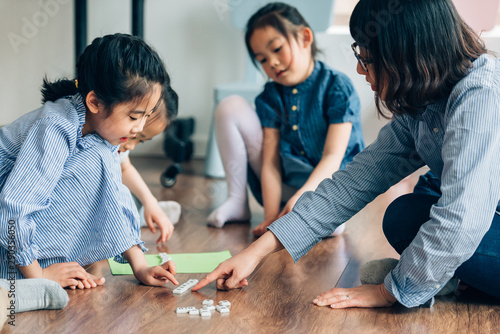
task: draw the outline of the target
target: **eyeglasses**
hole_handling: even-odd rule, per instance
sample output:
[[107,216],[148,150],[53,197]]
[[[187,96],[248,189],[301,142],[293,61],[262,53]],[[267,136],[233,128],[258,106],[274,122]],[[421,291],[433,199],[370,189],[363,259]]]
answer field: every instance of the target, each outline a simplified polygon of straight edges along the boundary
[[360,48],[356,42],[351,45],[352,51],[353,49],[354,54],[362,68],[365,72],[368,72],[368,68],[367,65],[371,64],[374,62],[373,59],[369,58],[367,59],[363,59],[360,55]]

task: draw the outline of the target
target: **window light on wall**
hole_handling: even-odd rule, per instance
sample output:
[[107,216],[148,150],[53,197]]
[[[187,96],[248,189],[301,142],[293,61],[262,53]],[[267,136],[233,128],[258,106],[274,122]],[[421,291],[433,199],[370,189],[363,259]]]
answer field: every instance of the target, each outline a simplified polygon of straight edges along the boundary
[[359,0],[337,0],[335,3],[335,8],[334,6],[335,13],[334,22],[333,20],[333,25],[340,25],[347,26],[349,23],[349,19],[352,12],[355,6]]
[[[495,25],[500,27],[500,0],[477,0],[473,1],[469,0],[453,0],[457,9],[468,23],[477,31],[486,29],[486,31],[491,30]],[[354,8],[359,0],[339,0],[335,2],[335,16],[333,25],[338,26],[348,26],[350,16]]]

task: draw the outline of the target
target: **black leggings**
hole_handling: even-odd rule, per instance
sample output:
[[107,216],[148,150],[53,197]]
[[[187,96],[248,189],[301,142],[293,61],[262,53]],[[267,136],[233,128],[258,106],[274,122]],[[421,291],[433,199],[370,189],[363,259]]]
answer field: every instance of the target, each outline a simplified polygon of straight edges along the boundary
[[[430,219],[429,215],[431,207],[438,201],[440,197],[426,194],[414,193],[401,196],[389,205],[384,216],[383,223],[383,230],[386,237],[393,248],[400,254],[408,247],[417,234],[421,226]],[[483,238],[480,244],[471,258],[464,262],[455,272],[455,276],[469,285],[477,289],[495,297],[500,298],[500,258],[500,216],[495,214],[490,228]]]

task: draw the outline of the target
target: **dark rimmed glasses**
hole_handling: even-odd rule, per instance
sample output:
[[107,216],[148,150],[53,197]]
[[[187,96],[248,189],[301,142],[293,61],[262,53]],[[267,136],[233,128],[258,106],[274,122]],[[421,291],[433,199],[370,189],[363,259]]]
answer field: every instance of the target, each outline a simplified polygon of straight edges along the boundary
[[373,59],[369,58],[367,59],[363,59],[360,55],[360,48],[356,42],[351,45],[352,51],[353,49],[354,54],[362,68],[365,72],[368,72],[368,67],[366,66],[373,63]]

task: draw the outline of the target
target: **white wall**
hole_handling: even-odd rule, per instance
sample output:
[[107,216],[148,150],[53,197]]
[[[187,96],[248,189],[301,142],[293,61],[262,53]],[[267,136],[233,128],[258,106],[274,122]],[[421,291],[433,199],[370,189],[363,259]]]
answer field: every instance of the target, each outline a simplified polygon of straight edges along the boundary
[[[161,55],[171,76],[173,86],[180,96],[180,117],[196,117],[196,132],[194,136],[197,156],[204,155],[213,108],[213,89],[215,85],[241,79],[244,75],[244,50],[241,32],[232,28],[224,0],[187,0],[181,1],[147,0],[145,8],[145,38]],[[8,124],[24,114],[40,106],[40,89],[43,76],[47,75],[51,79],[74,76],[74,15],[73,0],[0,0],[0,125]],[[88,42],[98,36],[118,32],[131,33],[131,0],[88,0]],[[152,142],[139,146],[135,153],[157,154],[163,155],[161,137]]]
[[[154,46],[164,60],[172,79],[172,85],[180,95],[180,117],[196,117],[195,152],[197,156],[204,156],[213,109],[213,90],[216,85],[241,80],[244,75],[245,51],[242,34],[230,25],[227,0],[186,0],[180,1],[146,0],[145,17],[145,39]],[[72,0],[0,0],[0,124],[8,124],[25,113],[40,106],[40,87],[44,74],[53,79],[63,76],[73,77],[74,57],[74,17]],[[329,65],[344,72],[352,79],[361,99],[363,128],[366,141],[371,142],[385,121],[378,118],[373,103],[373,93],[362,77],[356,73],[356,62],[350,47],[352,40],[346,27],[332,27],[328,32],[316,34],[318,45],[324,52],[324,58]],[[131,32],[131,5],[129,0],[88,0],[88,36],[89,42],[95,37],[114,32]],[[163,155],[161,137],[149,143],[141,145],[135,150],[135,154],[154,154]],[[500,31],[483,34],[489,48],[500,52]]]
[[[172,77],[172,85],[179,95],[180,101],[179,117],[191,116],[196,118],[196,131],[193,137],[195,145],[195,155],[204,157],[214,105],[214,87],[219,84],[243,79],[245,54],[242,33],[232,27],[230,23],[229,14],[224,8],[225,0],[186,0],[180,1],[146,0],[145,21],[145,38],[152,43],[162,56]],[[148,151],[146,146],[144,152]]]
[[[42,8],[37,0],[20,1],[10,0],[0,0],[0,125],[10,123],[27,112],[39,107],[41,103],[40,89],[43,77],[46,73],[50,79],[62,76],[73,76],[74,56],[73,9],[72,0],[61,0],[50,2],[50,5]],[[43,4],[49,3],[45,0]]]
[[317,34],[318,47],[322,50],[322,54],[319,58],[323,60],[332,67],[343,72],[348,75],[353,82],[361,101],[361,111],[362,125],[364,137],[367,144],[372,142],[380,129],[387,121],[378,117],[374,104],[374,94],[369,84],[365,81],[365,77],[360,75],[356,71],[357,61],[353,54],[351,47],[353,40],[349,33],[348,27],[337,26],[333,26],[325,33],[321,34]]

